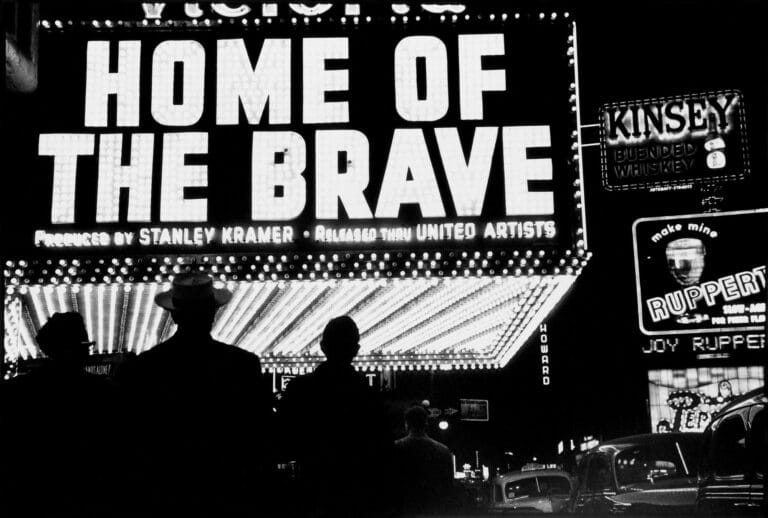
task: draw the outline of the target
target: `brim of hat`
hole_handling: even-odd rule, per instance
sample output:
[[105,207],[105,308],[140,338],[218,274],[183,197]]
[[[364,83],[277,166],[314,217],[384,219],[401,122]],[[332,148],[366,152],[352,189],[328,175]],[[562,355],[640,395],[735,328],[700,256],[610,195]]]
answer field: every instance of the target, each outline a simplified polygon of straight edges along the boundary
[[[173,302],[172,296],[170,291],[166,291],[155,296],[155,303],[161,307],[167,310],[187,309],[194,304],[191,302],[183,308],[176,307]],[[232,293],[225,289],[214,288],[213,291],[214,292],[213,297],[215,307],[219,307],[228,303],[232,297]]]

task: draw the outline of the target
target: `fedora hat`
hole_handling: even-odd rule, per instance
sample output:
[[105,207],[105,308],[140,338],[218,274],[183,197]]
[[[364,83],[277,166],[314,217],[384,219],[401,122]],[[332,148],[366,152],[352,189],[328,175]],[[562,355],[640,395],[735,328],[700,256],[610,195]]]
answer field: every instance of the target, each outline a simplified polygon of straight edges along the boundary
[[60,343],[68,343],[92,344],[88,339],[88,333],[82,316],[76,312],[66,312],[62,313],[54,313],[50,318],[40,329],[35,339],[41,347],[46,347]]
[[208,275],[197,273],[186,273],[175,276],[172,282],[171,289],[155,296],[155,303],[167,310],[187,309],[211,304],[217,308],[229,302],[232,295],[230,291],[213,287],[213,279]]

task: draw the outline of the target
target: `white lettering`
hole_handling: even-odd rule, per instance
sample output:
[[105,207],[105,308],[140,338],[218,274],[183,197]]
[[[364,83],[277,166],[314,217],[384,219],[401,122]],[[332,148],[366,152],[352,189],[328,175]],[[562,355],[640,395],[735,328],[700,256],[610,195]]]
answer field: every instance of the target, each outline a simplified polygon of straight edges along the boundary
[[268,221],[293,219],[301,214],[306,202],[306,182],[302,174],[306,166],[306,146],[304,140],[298,133],[288,131],[284,132],[254,132],[252,152],[252,219]]
[[84,124],[88,127],[96,126],[101,127],[107,126],[108,96],[112,94],[117,95],[117,126],[139,126],[140,59],[141,41],[119,41],[118,48],[117,72],[109,72],[109,41],[89,41],[87,46],[86,89]]
[[[432,36],[409,36],[400,41],[395,49],[395,103],[398,114],[405,120],[412,121],[435,121],[445,116],[449,107],[448,78],[448,63],[445,45],[439,38]],[[418,70],[417,63],[418,59],[423,59],[425,64],[425,77],[426,91],[423,99],[419,98],[417,86],[418,82]]]

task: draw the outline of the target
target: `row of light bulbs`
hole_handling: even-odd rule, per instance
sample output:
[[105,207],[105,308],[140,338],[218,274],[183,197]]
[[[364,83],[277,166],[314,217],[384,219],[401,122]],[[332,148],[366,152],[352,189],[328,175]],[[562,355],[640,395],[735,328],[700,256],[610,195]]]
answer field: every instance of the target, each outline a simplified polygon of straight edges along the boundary
[[[518,281],[486,278],[479,280],[483,287],[476,290],[477,301],[485,303],[473,311],[446,311],[435,301],[458,288],[453,283],[473,284],[478,281],[405,281],[409,286],[399,286],[390,281],[373,284],[358,281],[351,283],[292,283],[293,296],[272,297],[271,314],[261,307],[279,286],[238,285],[228,314],[223,314],[217,325],[232,332],[227,337],[252,350],[251,341],[265,344],[256,351],[272,364],[317,363],[321,358],[316,342],[329,312],[349,313],[360,322],[366,348],[360,352],[360,368],[390,365],[397,369],[420,365],[424,368],[445,368],[449,364],[459,368],[463,365],[503,363],[497,361],[499,351],[498,332],[483,334],[482,328],[496,319],[515,318],[509,322],[519,322],[520,313],[504,315],[504,290],[514,293],[515,308],[522,308],[528,314],[535,313],[541,305],[542,285],[560,282],[559,278],[546,278],[525,287],[512,287],[509,283]],[[121,295],[116,286],[82,286],[82,291],[61,287],[32,287],[24,300],[37,323],[25,322],[21,325],[20,354],[24,358],[37,355],[29,327],[37,327],[56,311],[74,310],[83,312],[89,332],[102,347],[100,353],[115,352],[116,337],[121,336],[126,350],[139,352],[171,333],[166,313],[153,304],[154,295],[165,287],[151,283],[133,286],[134,296]],[[384,306],[373,294],[390,302],[394,293],[416,288],[423,294],[430,287],[434,289],[432,300],[409,310],[407,304]],[[291,314],[291,308],[302,314],[315,301],[321,302],[286,334],[290,322],[269,325],[276,316]],[[444,331],[440,326],[426,324],[433,314],[452,335],[445,344],[430,348]],[[399,336],[402,342],[411,346],[386,347],[390,338]],[[243,297],[260,298],[248,311]],[[281,335],[288,347],[272,347]],[[7,317],[13,301],[6,308],[6,322],[25,321]],[[323,290],[329,290],[330,297],[320,297]],[[386,316],[398,312],[402,316],[393,319]],[[367,298],[369,304],[360,308],[360,302]],[[456,344],[469,344],[464,352]],[[495,341],[496,348],[493,352],[487,347]],[[378,307],[384,308],[380,314],[372,313]],[[515,326],[519,330],[524,321]],[[461,291],[466,296],[470,290]]]
[[[262,23],[272,24],[274,19],[280,22],[289,21],[293,26],[301,22],[307,25],[314,23],[333,23],[338,18],[318,16],[294,16],[282,18],[269,17],[239,18],[194,18],[190,20],[171,19],[119,20],[103,19],[79,20],[43,19],[39,21],[39,27],[48,30],[61,30],[77,28],[100,29],[133,28],[206,27],[240,24],[238,25],[259,27]],[[472,15],[468,14],[428,14],[410,16],[406,14],[389,16],[388,21],[393,24],[398,23],[421,22],[423,18],[428,21],[438,20],[442,23],[449,22],[454,23],[476,21],[483,21],[534,20],[545,21],[570,20],[570,12],[509,13],[503,12],[498,14],[494,13]],[[343,15],[338,17],[339,24],[375,23],[388,20],[386,16],[353,16]]]

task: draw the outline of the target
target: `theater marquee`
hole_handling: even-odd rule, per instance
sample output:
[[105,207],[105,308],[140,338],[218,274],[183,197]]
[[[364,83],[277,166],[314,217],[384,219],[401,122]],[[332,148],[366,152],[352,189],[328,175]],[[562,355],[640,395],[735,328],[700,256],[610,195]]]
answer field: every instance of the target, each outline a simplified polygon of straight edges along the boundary
[[[352,312],[376,290],[356,289],[350,282],[409,278],[443,284],[455,277],[499,276],[514,294],[535,294],[538,306],[552,307],[549,293],[563,294],[587,259],[578,150],[575,26],[561,14],[544,17],[483,13],[470,21],[446,23],[443,15],[424,13],[423,17],[368,17],[346,21],[320,16],[302,24],[291,18],[165,21],[154,23],[44,23],[36,117],[23,129],[31,181],[15,181],[5,195],[28,201],[28,216],[3,227],[12,258],[5,266],[12,296],[22,296],[23,307],[32,306],[33,329],[53,310],[69,308],[84,293],[94,293],[93,307],[140,312],[151,293],[181,270],[208,271],[242,292],[243,302],[255,303],[262,296],[248,290],[250,282],[345,281],[329,290],[301,287],[303,301],[332,299],[331,290],[346,302],[332,308]],[[93,315],[91,327],[102,334],[105,350],[139,350],[172,330],[163,316],[157,316],[147,337],[120,330]],[[488,354],[473,363],[498,366],[509,360],[512,345],[496,343],[520,333],[506,328],[484,342]],[[254,314],[232,311],[240,332],[226,338],[237,343],[254,334]],[[275,340],[282,339],[298,324],[291,318],[275,330]],[[433,347],[440,351],[456,346],[467,347],[470,337]],[[307,351],[316,334],[314,326],[296,351]],[[410,351],[422,342],[400,341],[392,349]],[[522,281],[529,276],[547,276],[539,288]],[[261,292],[272,305],[281,294]],[[64,294],[46,298],[51,285]],[[422,364],[438,367],[440,358]]]

